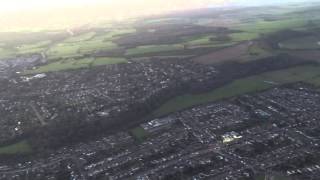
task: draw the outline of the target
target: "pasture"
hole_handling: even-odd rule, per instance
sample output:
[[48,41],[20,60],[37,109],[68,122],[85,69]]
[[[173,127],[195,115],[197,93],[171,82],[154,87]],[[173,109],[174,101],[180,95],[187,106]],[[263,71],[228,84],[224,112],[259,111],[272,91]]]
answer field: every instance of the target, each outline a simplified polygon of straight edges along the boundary
[[11,57],[15,57],[16,54],[14,50],[13,49],[3,48],[0,47],[0,59],[11,58]]
[[278,45],[280,49],[295,50],[305,50],[320,49],[320,38],[313,36],[307,36],[305,37],[293,38],[279,43]]
[[91,39],[95,36],[96,33],[94,32],[89,32],[87,33],[75,36],[72,36],[64,40],[65,43],[72,43],[84,41],[87,41]]
[[84,68],[89,68],[95,66],[107,65],[112,64],[126,63],[128,61],[124,58],[102,57],[96,58],[92,58],[88,57],[90,58],[71,59],[67,59],[49,63],[49,64],[44,65],[40,66],[35,69],[25,71],[24,74],[33,74],[42,73],[53,72],[71,70],[79,69]]
[[127,49],[125,55],[128,56],[141,55],[153,53],[165,52],[169,52],[173,51],[182,50],[184,49],[184,46],[180,44],[169,44],[165,45],[155,45],[139,46],[135,48]]
[[221,87],[205,93],[199,94],[186,94],[182,96],[175,97],[164,104],[159,108],[153,112],[153,116],[161,116],[187,108],[194,106],[227,98],[244,94],[249,93],[265,90],[273,87],[279,85],[302,81],[305,82],[314,84],[316,86],[320,86],[320,66],[312,66],[308,65],[306,66],[302,66],[280,70],[269,72],[264,73],[244,78],[234,80],[234,81]]
[[117,44],[113,43],[112,41],[107,39],[108,38],[103,35],[102,36],[98,36],[94,38],[92,36],[90,40],[86,40],[77,42],[70,42],[70,40],[59,43],[51,47],[46,53],[49,59],[64,58],[76,57],[80,57],[84,55],[85,54],[89,54],[95,52],[99,50],[110,50],[118,48]]
[[27,154],[32,152],[32,148],[30,144],[25,140],[23,141],[21,141],[17,143],[11,145],[0,147],[0,155],[8,155],[23,154]]
[[234,46],[225,48],[220,50],[214,51],[211,53],[198,57],[194,58],[193,61],[198,63],[207,64],[216,64],[223,63],[227,61],[234,61],[238,60],[239,57],[247,54],[248,49],[250,45],[249,43],[245,42]]
[[131,130],[130,129],[130,134],[136,139],[140,142],[144,141],[149,135],[147,131],[146,131],[141,127],[140,126],[135,128]]
[[294,28],[302,27],[308,24],[307,20],[304,18],[288,18],[286,19],[281,19],[273,21],[271,21],[259,20],[247,23],[244,23],[235,28],[241,30],[245,32],[257,34],[267,34],[275,32],[282,30]]
[[40,53],[45,51],[52,42],[49,40],[45,41],[42,41],[30,44],[24,44],[20,46],[16,47],[16,48],[18,52],[16,53],[21,54],[27,54]]
[[259,34],[254,32],[241,32],[239,33],[233,33],[229,34],[229,36],[233,42],[249,41],[252,40],[257,39],[259,36]]

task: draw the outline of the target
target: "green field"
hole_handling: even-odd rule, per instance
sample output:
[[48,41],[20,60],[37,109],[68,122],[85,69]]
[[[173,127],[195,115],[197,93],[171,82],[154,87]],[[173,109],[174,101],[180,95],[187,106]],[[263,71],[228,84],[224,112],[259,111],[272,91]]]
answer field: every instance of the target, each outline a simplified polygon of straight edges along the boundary
[[157,19],[150,19],[143,22],[146,24],[150,24],[165,23],[171,23],[180,22],[181,24],[181,21],[185,21],[185,19],[183,18],[159,18]]
[[290,39],[279,43],[279,48],[283,49],[294,50],[303,50],[316,49],[320,49],[320,38],[319,38],[312,36],[306,36],[308,37],[303,37]]
[[80,57],[85,54],[92,53],[99,50],[110,50],[118,48],[119,47],[115,44],[111,42],[105,42],[102,40],[97,40],[95,41],[85,41],[77,43],[68,43],[58,44],[51,48],[50,49],[47,53],[49,59],[60,58]]
[[308,21],[304,18],[296,17],[298,18],[293,18],[283,19],[272,21],[267,21],[260,19],[254,21],[243,23],[237,26],[233,27],[236,30],[240,30],[244,32],[242,32],[229,34],[229,36],[232,40],[233,42],[237,42],[253,40],[259,38],[262,34],[267,35],[265,34],[270,34],[278,31],[295,28],[304,27],[307,25]]
[[168,52],[180,50],[183,50],[184,46],[180,44],[168,44],[166,45],[155,45],[139,46],[135,48],[127,49],[126,54],[128,56],[137,55],[141,55],[151,53]]
[[130,131],[130,135],[131,133],[134,137],[135,138],[139,141],[141,142],[147,138],[149,134],[141,127],[137,127],[133,129]]
[[239,33],[233,33],[229,35],[233,42],[249,41],[250,40],[257,39],[259,36],[259,34],[254,32],[243,32]]
[[112,64],[117,64],[129,62],[124,58],[116,58],[106,57],[102,57],[100,58],[96,58],[92,63],[93,66],[107,65]]
[[301,81],[308,82],[318,86],[320,86],[320,66],[300,66],[302,67],[297,67],[281,70],[264,73],[259,75],[251,76],[246,78],[238,79],[226,85],[209,92],[201,94],[188,94],[181,96],[175,98],[169,101],[164,104],[158,109],[153,112],[153,116],[160,116],[165,115],[169,113],[174,112],[197,105],[235,96],[247,93],[255,92],[268,89],[277,85]]
[[107,33],[109,34],[105,35],[101,35],[94,37],[90,36],[90,40],[87,34],[87,37],[83,40],[74,42],[75,40],[69,41],[71,40],[64,41],[53,46],[45,53],[47,54],[49,59],[63,58],[80,57],[84,55],[84,54],[88,54],[93,53],[100,50],[111,50],[119,48],[117,44],[114,43],[109,39],[112,38],[114,34]]
[[248,50],[247,55],[245,55],[239,58],[241,63],[249,62],[250,61],[259,60],[259,59],[268,57],[272,56],[276,54],[276,52],[264,49],[265,48],[258,46],[260,45],[254,44],[248,48]]
[[186,38],[185,41],[184,40],[183,44],[191,46],[192,45],[203,45],[210,44],[213,42],[209,39],[213,37],[212,35],[207,35],[205,36],[196,37]]
[[6,58],[15,57],[16,54],[14,50],[5,48],[0,48],[0,58]]
[[78,44],[75,44],[72,43],[68,44],[57,44],[50,48],[46,53],[49,58],[49,59],[60,58],[64,58],[79,57],[82,55],[80,54],[79,53],[79,48],[80,48]]
[[136,29],[132,28],[126,28],[122,29],[114,29],[106,34],[105,37],[107,39],[112,39],[114,40],[119,37],[123,35],[130,34],[132,34],[136,32]]
[[[30,39],[34,38],[37,40],[30,40],[23,36],[26,39],[18,43],[12,40],[3,39],[9,42],[7,43],[2,42],[0,45],[0,58],[8,58],[18,56],[18,55],[40,53],[44,52],[49,60],[76,58],[83,57],[83,55],[90,54],[102,50],[112,50],[121,48],[117,44],[112,42],[123,35],[133,33],[137,31],[132,28],[124,28],[122,29],[114,29],[103,32],[96,32],[94,31],[81,34],[80,35],[70,36],[64,39],[54,40],[50,40],[50,36],[38,36],[34,35],[35,37],[30,35]],[[58,31],[57,36],[62,32]],[[40,40],[45,38],[48,40]]]
[[93,58],[83,58],[85,59],[76,60],[72,59],[55,62],[44,65],[32,70],[28,70],[24,73],[27,74],[32,74],[50,72],[59,71],[77,69],[89,67],[89,64],[92,62]]
[[78,69],[84,68],[88,68],[94,66],[98,66],[112,64],[126,63],[127,61],[126,59],[122,58],[102,57],[100,58],[92,58],[72,59],[68,59],[50,63],[49,64],[38,67],[35,69],[25,71],[24,74],[33,74],[51,72],[62,71]]
[[89,41],[79,45],[79,53],[83,54],[90,53],[100,50],[111,50],[116,49],[118,48],[117,44],[114,43],[110,41],[104,42],[106,41],[101,40],[98,40],[94,41]]
[[297,17],[298,18],[292,18],[284,19],[273,21],[268,21],[260,20],[248,23],[245,23],[236,28],[238,29],[247,32],[257,34],[266,34],[276,32],[282,30],[300,27],[306,26],[308,22],[305,18],[301,18]]
[[19,142],[15,144],[7,146],[1,147],[0,148],[0,155],[6,155],[23,154],[27,154],[32,152],[32,148],[28,142],[26,141],[23,141]]
[[225,48],[230,47],[236,44],[232,42],[224,42],[226,43],[222,43],[210,44],[198,45],[188,46],[187,49],[202,48]]
[[50,40],[46,40],[48,41],[41,41],[36,43],[30,44],[24,44],[16,48],[18,52],[16,53],[21,54],[25,54],[40,53],[45,51],[48,46],[52,43]]
[[65,43],[73,43],[77,42],[86,41],[92,39],[95,35],[97,33],[93,32],[90,32],[76,36],[73,36],[64,40]]

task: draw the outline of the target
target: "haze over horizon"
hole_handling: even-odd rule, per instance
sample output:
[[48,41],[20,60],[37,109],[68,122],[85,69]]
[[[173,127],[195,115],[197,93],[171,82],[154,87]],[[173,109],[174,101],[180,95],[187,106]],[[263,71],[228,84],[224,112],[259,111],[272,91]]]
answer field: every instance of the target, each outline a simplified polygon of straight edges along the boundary
[[163,13],[172,11],[194,9],[198,8],[220,6],[241,5],[246,6],[251,5],[255,6],[268,4],[279,3],[300,2],[306,0],[287,0],[283,1],[273,0],[268,1],[256,0],[173,0],[169,1],[157,0],[66,0],[31,0],[27,1],[23,0],[0,0],[0,31],[11,31],[25,29],[34,29],[71,27],[91,22],[95,22],[103,20],[121,20],[129,17],[133,17]]

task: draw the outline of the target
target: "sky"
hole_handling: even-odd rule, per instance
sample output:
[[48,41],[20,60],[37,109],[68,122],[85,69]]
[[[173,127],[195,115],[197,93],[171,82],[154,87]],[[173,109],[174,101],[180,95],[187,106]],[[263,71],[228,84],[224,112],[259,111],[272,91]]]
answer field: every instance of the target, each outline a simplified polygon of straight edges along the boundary
[[197,8],[217,6],[238,5],[262,5],[268,3],[276,3],[280,2],[284,3],[298,1],[303,1],[301,0],[0,0],[0,31],[10,30],[20,28],[50,28],[62,26],[73,26],[78,25],[84,22],[89,22],[94,20],[103,19],[120,20],[128,17],[132,17],[144,15],[148,15],[177,10],[193,9]]
[[136,8],[153,9],[158,9],[162,10],[164,8],[168,9],[169,8],[183,8],[192,7],[203,6],[207,4],[219,4],[228,0],[0,0],[0,12],[4,13],[9,12],[13,12],[29,10],[35,11],[35,10],[60,8],[77,7],[95,5],[99,5],[117,8],[121,7],[127,10],[129,9],[136,10]]
[[221,4],[252,4],[259,5],[268,3],[276,3],[283,2],[281,3],[300,1],[304,0],[0,0],[0,13],[9,12],[15,12],[25,10],[38,10],[51,8],[71,7],[93,5],[101,5],[113,7],[125,7],[126,9],[130,7],[133,11],[137,7],[150,8],[154,9],[171,8],[175,9],[180,8],[189,8],[201,6]]

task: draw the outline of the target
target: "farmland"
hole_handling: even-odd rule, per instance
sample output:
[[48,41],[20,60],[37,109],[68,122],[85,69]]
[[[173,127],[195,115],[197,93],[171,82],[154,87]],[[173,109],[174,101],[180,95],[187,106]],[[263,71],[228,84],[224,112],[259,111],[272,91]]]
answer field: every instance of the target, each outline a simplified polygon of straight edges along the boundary
[[305,37],[302,37],[290,39],[282,42],[279,42],[279,48],[283,49],[292,50],[305,50],[320,49],[320,38],[313,36],[309,36]]
[[59,71],[70,70],[86,68],[97,66],[112,64],[124,63],[128,62],[125,60],[127,59],[121,58],[120,58],[100,57],[102,58],[90,58],[72,59],[68,59],[60,61],[54,62],[44,65],[32,70],[28,70],[23,74],[34,74],[39,73],[54,72]]
[[202,56],[195,58],[194,61],[197,62],[205,64],[215,64],[222,63],[228,61],[235,61],[241,56],[247,53],[248,47],[249,47],[249,43],[245,43],[247,42],[234,46],[225,48],[221,50],[212,52],[212,53]]
[[233,33],[229,35],[231,37],[232,41],[237,42],[246,41],[253,40],[259,37],[258,33],[250,32],[242,32],[240,33]]
[[[274,54],[257,44],[251,45],[246,48],[240,48],[245,41],[256,41],[265,36],[284,29],[304,27],[308,22],[303,18],[291,18],[288,16],[281,17],[280,11],[276,11],[280,18],[275,18],[271,20],[260,18],[247,20],[240,16],[238,21],[228,21],[230,23],[224,31],[208,30],[203,31],[199,26],[207,29],[205,21],[211,24],[216,21],[213,19],[204,21],[203,25],[198,25],[197,21],[191,21],[190,19],[181,17],[178,20],[188,24],[190,29],[176,31],[176,26],[177,18],[165,18],[151,19],[143,23],[146,29],[142,28],[137,28],[131,24],[121,28],[109,23],[106,30],[100,30],[93,29],[82,32],[76,32],[72,34],[57,30],[53,32],[41,32],[42,36],[34,35],[36,36],[28,39],[21,45],[15,45],[14,36],[11,40],[6,37],[1,37],[6,40],[1,44],[0,51],[0,58],[8,58],[22,55],[39,54],[45,55],[48,60],[47,64],[34,68],[39,70],[33,72],[49,72],[56,68],[57,71],[82,68],[91,67],[82,63],[74,63],[72,59],[81,59],[92,56],[93,54],[101,51],[106,52],[117,52],[115,56],[113,53],[111,57],[122,58],[139,57],[157,55],[171,55],[175,52],[182,52],[178,55],[184,55],[189,50],[212,49],[211,57],[217,57],[214,61],[221,62],[237,59],[242,62],[250,61],[269,56]],[[314,42],[306,43],[312,38],[302,39],[297,38],[278,43],[283,45],[283,50],[300,49],[303,47],[295,47],[296,43],[305,48],[315,48],[319,45]],[[165,36],[169,31],[171,27],[177,34],[176,40],[166,43],[162,41],[159,45],[153,39],[153,33],[160,37]],[[131,45],[129,46],[123,45],[119,39],[129,37],[144,45]],[[145,31],[151,35],[141,39],[134,37],[143,34]],[[158,29],[162,23],[166,23],[169,29]],[[224,53],[228,53],[222,58],[218,58]],[[63,64],[66,68],[57,68]],[[288,10],[284,10],[283,13],[288,13]],[[95,64],[101,64],[97,60]],[[190,55],[199,55],[191,53]],[[107,54],[105,58],[109,58]],[[31,72],[31,69],[26,72]]]
[[51,47],[47,52],[48,58],[51,59],[61,58],[80,57],[84,55],[85,54],[92,53],[99,50],[110,50],[118,48],[116,44],[112,42],[112,39],[114,35],[118,35],[118,33],[107,33],[103,35],[100,35],[95,37],[95,33],[93,31],[92,33],[88,33],[80,36],[72,37]]
[[137,139],[137,140],[141,142],[148,137],[149,134],[141,127],[137,127],[133,129],[129,132]]
[[114,58],[106,57],[102,57],[100,58],[95,58],[95,59],[92,63],[93,66],[99,66],[101,65],[116,64],[129,62],[124,58]]
[[18,52],[24,54],[34,53],[38,53],[44,51],[45,51],[46,47],[50,45],[52,42],[49,40],[45,41],[41,41],[33,44],[24,44],[21,46],[17,47]]
[[30,145],[27,141],[22,141],[18,142],[18,143],[7,146],[0,147],[0,155],[4,155],[17,154],[27,154],[32,152],[32,149]]
[[238,29],[249,33],[258,34],[267,34],[283,30],[293,28],[302,27],[306,25],[307,25],[307,20],[303,18],[289,18],[287,19],[283,19],[279,20],[271,21],[260,20],[248,23],[245,23],[236,28]]
[[243,94],[255,92],[268,89],[277,85],[303,81],[304,82],[311,83],[317,86],[320,86],[320,66],[300,66],[302,67],[297,67],[265,73],[235,80],[230,83],[206,93],[200,94],[186,94],[182,96],[177,97],[167,102],[158,109],[154,111],[153,115],[157,116],[161,116],[169,113],[181,110],[186,108],[205,103],[219,100],[230,97],[237,96]]
[[287,7],[212,8],[161,15],[108,22],[96,21],[90,24],[65,29],[34,32],[0,33],[0,79],[1,83],[0,114],[0,179],[114,179],[261,179],[295,177],[302,179],[317,179],[320,172],[318,146],[320,135],[318,119],[320,112],[320,65],[319,32],[320,28],[319,9],[310,8],[306,16],[305,9],[291,14],[297,6]]
[[156,45],[140,46],[135,48],[129,49],[126,51],[126,55],[128,56],[137,55],[141,55],[151,53],[166,52],[171,51],[182,50],[184,48],[183,45],[179,44],[170,44],[168,45]]
[[66,40],[63,41],[66,43],[73,43],[77,42],[86,41],[92,39],[95,35],[97,33],[93,32],[88,32],[90,33],[81,34],[83,35],[73,36],[71,37],[66,39]]
[[201,37],[196,37],[186,38],[186,40],[184,44],[187,45],[191,46],[194,45],[203,45],[212,43],[211,38],[214,36],[199,36]]
[[0,58],[7,58],[12,57],[16,54],[15,53],[12,49],[0,48]]

